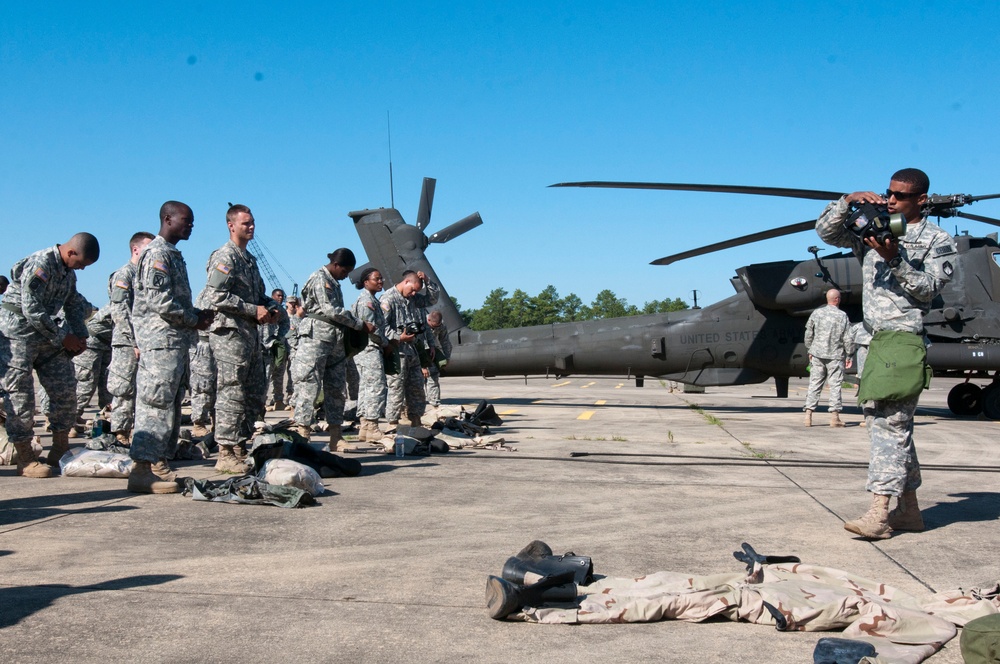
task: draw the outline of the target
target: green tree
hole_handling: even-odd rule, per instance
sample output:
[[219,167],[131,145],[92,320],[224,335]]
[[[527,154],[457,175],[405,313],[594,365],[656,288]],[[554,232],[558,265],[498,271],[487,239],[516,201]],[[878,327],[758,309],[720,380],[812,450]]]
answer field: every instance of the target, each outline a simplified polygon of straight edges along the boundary
[[475,330],[501,329],[509,326],[510,312],[507,297],[507,291],[502,288],[496,288],[488,294],[481,308],[476,310],[470,327]]
[[509,316],[506,327],[523,327],[535,325],[534,312],[530,296],[524,291],[516,288],[507,301]]
[[536,324],[550,324],[562,321],[562,314],[563,304],[554,286],[549,285],[531,300],[534,311]]
[[582,320],[586,319],[584,310],[584,306],[581,299],[575,293],[570,293],[560,301],[560,313],[559,322],[568,322]]
[[684,301],[679,298],[670,299],[669,298],[662,300],[655,300],[645,303],[641,312],[646,314],[661,313],[665,313],[675,311],[680,311],[688,309],[689,305]]
[[633,305],[629,305],[624,298],[618,298],[610,289],[606,289],[599,292],[590,306],[593,318],[601,319],[623,317],[639,314],[638,308]]
[[454,296],[450,296],[451,300],[463,321],[466,326],[470,326],[472,322],[476,310],[463,310],[458,301]]

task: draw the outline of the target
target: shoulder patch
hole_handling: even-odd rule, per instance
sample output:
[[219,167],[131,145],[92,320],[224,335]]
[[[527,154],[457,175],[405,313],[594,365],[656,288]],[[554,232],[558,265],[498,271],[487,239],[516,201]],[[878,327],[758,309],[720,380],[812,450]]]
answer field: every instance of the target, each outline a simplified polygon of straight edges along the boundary
[[370,301],[366,303],[366,305],[370,310],[374,311],[375,309],[374,303],[371,301]]
[[324,281],[324,287],[328,290],[332,290],[332,285],[328,282]]
[[391,308],[391,304],[384,298],[383,298],[380,304],[382,310],[387,313],[389,312]]
[[164,261],[154,260],[152,265],[153,269],[158,270],[165,273],[169,273],[169,267]]
[[952,276],[954,270],[952,265],[949,261],[945,261],[942,266],[942,270],[946,276]]
[[218,263],[215,268],[215,269],[223,274],[228,276],[233,268],[227,265],[222,263]]
[[34,271],[34,275],[43,282],[47,282],[49,278],[48,274],[47,274],[43,268],[39,267]]
[[937,258],[938,257],[949,255],[956,253],[953,245],[949,243],[950,244],[943,245],[936,248],[934,254]]
[[129,290],[129,286],[124,280],[120,279],[114,282],[115,287],[125,290]]

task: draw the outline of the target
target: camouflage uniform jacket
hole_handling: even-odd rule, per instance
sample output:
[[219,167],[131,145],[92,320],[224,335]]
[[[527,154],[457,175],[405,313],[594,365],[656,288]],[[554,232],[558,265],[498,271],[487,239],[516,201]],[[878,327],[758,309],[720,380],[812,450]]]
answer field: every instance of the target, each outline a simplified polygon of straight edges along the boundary
[[443,322],[436,328],[428,327],[434,339],[434,344],[436,348],[440,349],[441,357],[435,356],[435,360],[446,359],[450,359],[452,351],[452,345],[449,338],[449,331]]
[[134,300],[134,283],[136,272],[136,265],[130,261],[110,276],[109,281],[108,291],[114,328],[112,339],[112,346],[121,347],[136,347],[132,319],[132,308]]
[[864,319],[873,330],[891,330],[923,334],[923,316],[929,311],[934,298],[951,278],[954,271],[958,267],[955,247],[951,237],[939,227],[924,218],[919,223],[908,223],[905,235],[899,242],[899,253],[903,260],[898,267],[893,268],[875,251],[870,250],[854,233],[844,227],[843,223],[849,213],[849,206],[844,197],[829,204],[817,222],[816,229],[822,241],[834,246],[851,248],[863,263],[863,305]]
[[851,325],[849,329],[850,342],[846,348],[847,355],[853,355],[861,347],[867,348],[871,344],[872,338],[872,334],[867,330],[862,322],[858,322]]
[[281,308],[273,299],[268,296],[254,256],[250,252],[240,248],[230,240],[211,254],[206,267],[207,282],[197,299],[198,308],[217,311],[210,330],[231,329],[257,332],[257,305],[269,308]]
[[285,338],[291,350],[297,349],[298,335],[299,327],[303,319],[296,315],[297,316],[288,316],[289,328]]
[[368,347],[382,348],[388,342],[385,330],[385,318],[379,300],[370,292],[366,289],[362,289],[358,298],[352,306],[352,311],[355,317],[362,321],[371,323],[375,329],[369,335]]
[[804,341],[810,355],[824,359],[833,360],[841,360],[845,358],[846,347],[851,344],[850,323],[846,314],[836,306],[828,305],[814,311],[810,316],[806,324]]
[[[422,290],[408,299],[403,297],[395,286],[387,290],[380,299],[381,307],[385,317],[386,333],[389,340],[400,341],[400,328],[409,323],[422,323],[426,328],[426,323],[421,313],[421,309],[432,306],[438,301],[439,291],[437,284],[427,280]],[[416,356],[416,350],[411,343],[403,343],[399,346],[403,352]]]
[[198,311],[192,304],[192,295],[185,262],[180,251],[159,235],[143,250],[136,268],[135,288],[132,318],[136,344],[140,350],[155,349],[187,349],[196,342],[197,335]]
[[88,345],[88,349],[110,351],[112,346],[113,333],[114,323],[112,317],[112,308],[110,303],[93,314],[86,322],[86,326],[89,334]]
[[[3,298],[0,313],[0,331],[9,338],[21,338],[35,342],[47,342],[59,348],[68,331],[82,338],[89,337],[84,320],[91,309],[89,303],[77,292],[75,272],[64,264],[59,252],[59,244],[50,248],[36,252],[14,264],[11,270],[11,282]],[[55,318],[60,309],[65,323],[61,326]]]
[[262,347],[269,349],[280,343],[287,345],[287,339],[290,328],[290,319],[287,312],[283,306],[279,306],[278,322],[261,325],[260,330]]
[[343,342],[343,332],[337,325],[341,325],[355,329],[363,329],[363,324],[344,306],[341,288],[338,282],[325,267],[321,267],[309,277],[302,291],[302,304],[307,316],[299,323],[298,336],[309,336],[316,340],[335,344]]

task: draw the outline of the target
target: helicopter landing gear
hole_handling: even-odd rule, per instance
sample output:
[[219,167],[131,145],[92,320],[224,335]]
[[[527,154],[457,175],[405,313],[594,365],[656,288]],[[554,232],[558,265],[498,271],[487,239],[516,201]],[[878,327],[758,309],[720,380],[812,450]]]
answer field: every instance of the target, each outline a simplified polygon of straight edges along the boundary
[[996,420],[1000,419],[1000,383],[995,382],[982,390],[982,412],[988,419]]
[[[976,415],[983,410],[984,392],[978,385],[967,382],[956,385],[952,388],[948,395],[947,400],[948,407],[955,415],[964,416]],[[1000,398],[1000,392],[996,395]]]

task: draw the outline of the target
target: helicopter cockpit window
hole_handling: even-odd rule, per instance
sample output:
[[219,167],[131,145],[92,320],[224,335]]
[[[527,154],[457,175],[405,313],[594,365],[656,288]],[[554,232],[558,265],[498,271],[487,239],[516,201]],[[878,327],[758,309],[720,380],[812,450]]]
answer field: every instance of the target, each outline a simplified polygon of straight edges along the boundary
[[1000,252],[992,252],[992,257],[995,263],[999,266],[1000,266]]

